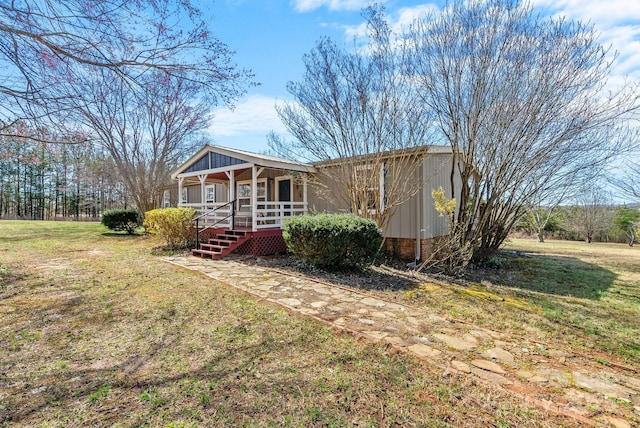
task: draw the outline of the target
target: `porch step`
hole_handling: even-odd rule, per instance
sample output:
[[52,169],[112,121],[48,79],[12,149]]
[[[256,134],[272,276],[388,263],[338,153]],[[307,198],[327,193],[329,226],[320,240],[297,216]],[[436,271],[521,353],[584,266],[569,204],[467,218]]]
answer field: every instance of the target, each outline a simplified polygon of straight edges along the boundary
[[208,243],[201,243],[199,249],[192,249],[191,254],[195,256],[206,257],[210,257],[213,259],[219,259],[224,257],[233,251],[245,242],[249,237],[245,231],[239,230],[227,230],[221,233],[217,233],[214,238],[209,239]]
[[191,252],[192,255],[197,256],[204,257],[208,256],[212,258],[212,259],[216,259],[221,258],[221,254],[220,252],[201,249],[192,249]]

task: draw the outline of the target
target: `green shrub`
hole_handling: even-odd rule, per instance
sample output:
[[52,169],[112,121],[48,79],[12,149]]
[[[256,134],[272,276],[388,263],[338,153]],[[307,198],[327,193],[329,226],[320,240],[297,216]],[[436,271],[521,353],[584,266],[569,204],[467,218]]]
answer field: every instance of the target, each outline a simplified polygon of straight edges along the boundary
[[141,225],[141,220],[139,212],[133,209],[114,209],[105,211],[102,215],[101,222],[104,226],[112,230],[119,231],[125,231],[129,234],[133,234],[136,228]]
[[195,209],[182,207],[180,208],[168,208],[151,210],[145,213],[144,227],[149,233],[156,234],[163,238],[166,242],[167,246],[172,249],[185,248],[191,245],[195,242],[195,232],[193,224],[193,220],[196,214]]
[[294,217],[285,224],[283,236],[289,250],[299,259],[303,261],[325,269],[362,268],[370,265],[373,261],[380,248],[383,239],[380,231],[374,221],[348,214],[319,214]]

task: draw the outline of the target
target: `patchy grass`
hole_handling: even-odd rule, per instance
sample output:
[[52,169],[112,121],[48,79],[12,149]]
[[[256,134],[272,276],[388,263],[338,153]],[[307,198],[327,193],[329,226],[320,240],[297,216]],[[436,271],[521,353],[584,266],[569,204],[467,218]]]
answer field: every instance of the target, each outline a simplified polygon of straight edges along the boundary
[[546,322],[540,325],[545,329],[557,325],[556,335],[569,335],[558,339],[571,341],[590,351],[606,351],[623,359],[628,363],[640,368],[640,287],[640,249],[623,244],[613,244],[555,241],[542,243],[526,240],[516,240],[508,244],[507,249],[524,253],[528,257],[518,257],[510,260],[501,278],[491,278],[495,283],[507,287],[517,295],[525,298],[543,311]]
[[567,347],[597,356],[606,361],[612,358],[640,369],[640,249],[623,244],[611,244],[558,241],[539,243],[533,240],[513,240],[507,244],[505,250],[482,268],[473,269],[461,280],[417,274],[403,269],[402,264],[391,267],[389,263],[373,267],[365,271],[340,274],[324,272],[303,265],[288,257],[268,258],[258,262],[283,269],[287,269],[346,286],[364,289],[375,293],[388,300],[427,307],[440,315],[552,345],[557,348]]
[[179,427],[204,426],[372,426],[424,426],[428,427],[467,426],[573,426],[572,422],[528,407],[512,396],[474,382],[474,378],[432,373],[423,362],[378,345],[366,344],[312,320],[291,313],[209,279],[161,262],[149,250],[159,244],[153,237],[110,234],[99,224],[0,221],[0,253],[3,271],[0,292],[0,426],[156,426]]
[[572,346],[589,353],[605,352],[621,359],[628,364],[640,369],[640,267],[640,249],[621,244],[610,244],[556,241],[541,243],[528,240],[515,240],[508,243],[505,250],[497,260],[498,268],[487,268],[470,271],[466,280],[458,283],[421,284],[400,296],[406,300],[436,308],[443,314],[513,334],[562,346]]

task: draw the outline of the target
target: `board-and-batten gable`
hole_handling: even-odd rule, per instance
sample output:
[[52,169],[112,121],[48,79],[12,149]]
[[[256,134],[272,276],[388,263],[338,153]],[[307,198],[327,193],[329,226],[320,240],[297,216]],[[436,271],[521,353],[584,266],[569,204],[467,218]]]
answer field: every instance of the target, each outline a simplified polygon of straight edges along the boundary
[[[265,155],[219,146],[214,146],[206,145],[171,173],[171,177],[174,181],[180,178],[191,178],[196,177],[201,174],[211,174],[227,172],[233,170],[241,170],[250,168],[253,166],[305,173],[315,173],[316,169],[311,165]],[[206,167],[210,164],[212,167],[208,169],[201,169]]]
[[182,172],[186,173],[209,170],[211,169],[220,168],[246,163],[245,161],[226,155],[212,151],[209,151],[191,165],[191,166]]

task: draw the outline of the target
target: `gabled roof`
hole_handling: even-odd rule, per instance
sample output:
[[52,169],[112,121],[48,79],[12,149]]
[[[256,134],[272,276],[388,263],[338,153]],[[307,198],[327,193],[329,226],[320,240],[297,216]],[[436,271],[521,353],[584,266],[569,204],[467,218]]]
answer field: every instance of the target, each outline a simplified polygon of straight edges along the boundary
[[236,161],[236,165],[232,165],[222,168],[216,168],[221,170],[224,169],[229,170],[246,168],[248,164],[255,165],[263,167],[294,171],[311,173],[315,172],[315,168],[310,165],[276,157],[220,146],[206,145],[170,174],[172,179],[177,179],[177,176],[184,173],[209,153],[216,153],[230,158]]

